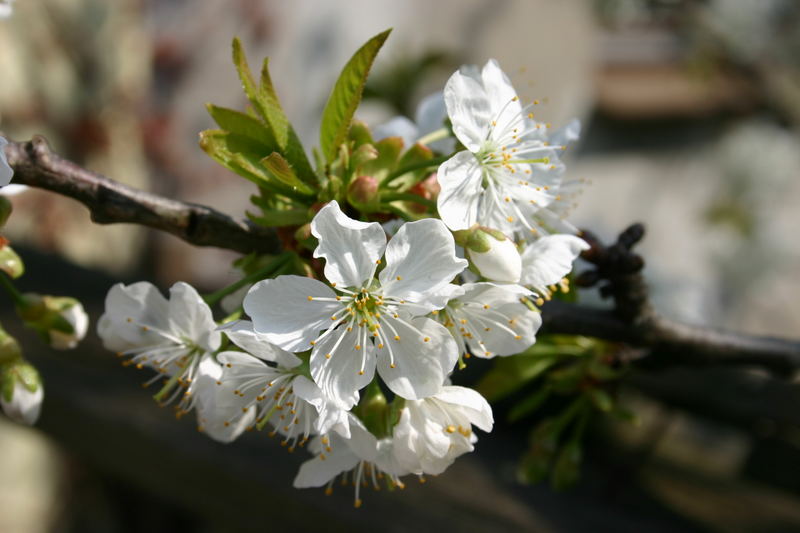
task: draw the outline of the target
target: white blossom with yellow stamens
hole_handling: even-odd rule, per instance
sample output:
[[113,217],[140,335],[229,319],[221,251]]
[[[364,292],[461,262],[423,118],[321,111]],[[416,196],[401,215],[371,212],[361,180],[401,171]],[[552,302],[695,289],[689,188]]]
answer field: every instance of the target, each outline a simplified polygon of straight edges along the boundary
[[509,80],[494,60],[489,60],[480,72],[476,66],[465,66],[451,76],[446,85],[444,95],[454,134],[467,150],[457,153],[439,167],[438,180],[442,188],[437,201],[440,218],[453,230],[463,230],[477,224],[494,228],[510,236],[528,238],[549,233],[553,230],[551,217],[544,217],[538,212],[557,199],[564,167],[558,155],[566,146],[558,143],[574,139],[580,127],[576,121],[549,137],[547,125],[536,121],[530,109],[534,104],[523,106]]
[[403,398],[416,399],[435,394],[458,359],[457,346],[447,329],[425,315],[444,306],[448,298],[441,292],[467,265],[466,260],[456,257],[454,238],[441,221],[426,219],[403,225],[389,242],[379,224],[361,222],[348,218],[334,201],[321,209],[312,222],[312,233],[320,242],[313,255],[326,259],[324,273],[331,286],[317,280],[296,276],[282,276],[257,283],[244,299],[244,309],[253,320],[254,328],[270,342],[286,350],[300,352],[311,349],[310,364],[311,375],[322,391],[342,409],[350,409],[359,399],[359,390],[371,382],[376,371],[391,390]]
[[453,289],[446,307],[434,312],[434,316],[449,329],[456,340],[461,355],[473,355],[484,358],[517,354],[531,346],[536,340],[535,335],[541,325],[541,318],[539,313],[531,309],[520,301],[533,294],[520,285],[502,284],[483,282],[464,284]]
[[493,416],[490,404],[477,392],[468,388],[457,386],[444,386],[440,392],[433,396],[422,400],[406,401],[401,413],[399,423],[394,427],[392,441],[393,455],[402,469],[418,475],[426,474],[437,475],[445,471],[456,458],[465,453],[473,451],[477,439],[472,430],[473,425],[486,432],[491,432],[493,425]]

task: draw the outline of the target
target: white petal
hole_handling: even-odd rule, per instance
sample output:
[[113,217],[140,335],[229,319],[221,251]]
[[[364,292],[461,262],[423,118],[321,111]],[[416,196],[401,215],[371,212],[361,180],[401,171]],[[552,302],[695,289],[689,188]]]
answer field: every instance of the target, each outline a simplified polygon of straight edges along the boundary
[[122,351],[135,347],[155,345],[164,340],[158,330],[168,328],[168,302],[155,286],[146,282],[138,282],[128,286],[118,283],[108,291],[105,301],[105,312],[98,322],[98,333],[107,349],[114,351]]
[[347,411],[339,408],[325,396],[323,392],[315,383],[304,376],[299,376],[293,380],[292,385],[295,395],[315,407],[319,415],[317,420],[315,429],[317,433],[323,435],[333,430],[345,438],[351,438],[348,413]]
[[264,335],[254,331],[252,322],[245,320],[238,320],[219,327],[218,330],[224,332],[233,343],[257,358],[276,363],[282,367],[287,368],[292,368],[303,362],[293,354],[282,349],[270,343]]
[[[9,184],[0,188],[0,195],[7,196],[14,196],[26,191],[29,190],[29,187],[25,185],[13,184]],[[2,164],[0,161],[0,174],[2,174]]]
[[434,398],[456,406],[462,409],[471,423],[486,432],[491,432],[493,425],[493,416],[491,407],[484,397],[474,390],[469,388],[457,386],[445,386]]
[[193,287],[182,281],[174,284],[170,290],[169,309],[169,320],[173,327],[173,331],[179,332],[184,336],[208,351],[214,351],[219,348],[221,338],[209,307]]
[[[197,412],[198,425],[206,435],[217,441],[226,443],[231,442],[244,432],[246,428],[254,423],[256,414],[254,408],[249,408],[244,413],[242,409],[247,405],[244,399],[232,392],[238,387],[238,382],[231,380],[220,381],[223,377],[223,369],[220,364],[216,363],[211,355],[206,355],[198,365],[198,371],[192,391],[195,397],[195,408]],[[251,360],[258,361],[244,354],[236,352],[221,352],[221,359],[228,363],[232,362],[234,358],[245,357]],[[221,385],[216,384],[221,381]]]
[[286,350],[293,351],[304,351],[311,347],[310,342],[318,337],[320,332],[331,325],[331,318],[344,308],[339,302],[333,301],[308,300],[310,296],[335,300],[335,293],[326,285],[318,280],[294,275],[265,280],[254,285],[244,300],[243,305],[245,312],[252,318],[255,331],[262,334],[270,342]]
[[8,185],[12,178],[14,173],[12,168],[9,165],[6,158],[4,146],[8,143],[6,139],[0,136],[0,187]]
[[330,454],[326,454],[319,456],[307,461],[302,464],[297,475],[294,480],[293,485],[296,488],[322,487],[332,480],[338,475],[354,468],[361,461],[350,449],[345,446],[335,446]]
[[540,238],[527,246],[522,252],[523,268],[521,284],[533,287],[544,287],[557,283],[572,270],[572,263],[582,251],[588,249],[589,245],[583,240],[571,235],[552,235]]
[[43,387],[40,383],[34,392],[30,392],[20,381],[15,381],[11,402],[6,402],[4,395],[0,394],[0,405],[4,413],[11,419],[19,423],[23,423],[29,425],[33,425],[37,420],[39,416],[44,394]]
[[312,351],[310,363],[311,374],[315,382],[327,397],[342,409],[350,409],[358,402],[360,389],[364,387],[372,380],[375,369],[375,359],[372,341],[365,337],[363,327],[353,326],[351,331],[347,332],[345,326],[340,326],[337,330],[329,334],[323,339],[317,342]]
[[[417,107],[415,118],[419,131],[418,135],[421,137],[445,127],[445,121],[447,117],[447,111],[443,93],[440,91],[424,97]],[[451,136],[428,144],[428,147],[434,151],[446,154],[451,153],[455,147],[455,139]]]
[[325,275],[329,282],[344,287],[361,287],[375,271],[377,262],[383,253],[386,243],[385,233],[378,222],[367,223],[354,220],[343,213],[336,201],[332,201],[321,209],[314,218],[311,224],[312,234],[320,240],[313,256],[325,258]]
[[452,124],[454,134],[463,145],[471,152],[477,152],[487,137],[492,116],[492,108],[490,99],[486,93],[481,81],[472,76],[470,72],[462,69],[453,74],[446,83],[444,90],[444,97],[448,114]]
[[533,311],[519,301],[519,297],[530,295],[529,291],[518,285],[497,285],[486,283],[465,285],[466,292],[459,300],[463,305],[458,316],[464,316],[468,321],[468,330],[472,336],[467,341],[473,354],[480,357],[504,356],[519,353],[531,346],[535,341],[535,335],[541,325],[540,313]]
[[[428,318],[421,317],[408,321],[384,316],[383,331],[386,337],[385,346],[377,350],[378,362],[378,371],[382,379],[393,392],[406,399],[420,399],[435,394],[440,390],[445,378],[453,369],[458,358],[458,348],[450,332],[440,324]],[[392,361],[396,367],[391,367]],[[399,337],[397,341],[395,335]]]
[[481,74],[484,90],[490,102],[491,114],[490,121],[497,123],[492,129],[493,131],[502,132],[509,129],[512,123],[517,120],[521,113],[521,104],[514,89],[505,73],[501,70],[496,60],[490,59],[482,69]]
[[374,140],[378,141],[388,137],[401,137],[405,147],[410,147],[418,137],[419,133],[417,127],[412,121],[405,117],[401,116],[395,116],[387,122],[376,127],[372,131]]
[[566,146],[580,137],[581,128],[581,124],[578,119],[574,119],[566,125],[553,132],[550,136],[550,143],[559,146]]
[[475,156],[470,151],[461,151],[443,163],[438,170],[437,179],[441,187],[440,193],[437,199],[437,208],[442,221],[452,230],[458,230],[467,229],[477,222],[481,205],[483,192],[482,179],[482,170]]
[[455,243],[452,235],[440,220],[433,219],[426,219],[408,223],[401,227],[386,247],[386,266],[379,276],[384,296],[405,299],[418,303],[424,302],[429,293],[435,293],[450,283],[468,265],[467,261],[456,256]]

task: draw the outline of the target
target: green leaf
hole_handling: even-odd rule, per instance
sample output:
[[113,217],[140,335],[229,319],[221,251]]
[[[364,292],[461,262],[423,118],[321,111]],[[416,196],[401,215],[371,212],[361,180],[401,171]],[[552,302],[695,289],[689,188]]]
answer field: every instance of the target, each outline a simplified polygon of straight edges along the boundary
[[250,69],[240,40],[236,37],[233,41],[233,61],[242,83],[245,94],[271,131],[271,135],[277,145],[278,151],[282,153],[292,165],[303,180],[308,183],[316,183],[316,175],[312,170],[302,146],[297,136],[283,111],[271,81],[268,70],[268,59],[264,60],[261,75],[261,84],[257,86]]
[[314,192],[312,189],[298,178],[289,164],[278,152],[274,152],[261,160],[261,164],[276,178],[283,183],[289,186],[293,189],[305,194],[313,196]]
[[520,475],[525,482],[536,483],[544,479],[549,472],[553,460],[558,449],[561,427],[552,419],[545,419],[535,427],[530,436],[530,447],[528,451],[522,458],[520,468]]
[[556,490],[563,490],[572,486],[578,481],[580,474],[580,467],[582,459],[582,448],[579,441],[570,441],[562,448],[557,457],[553,466],[551,481],[552,487]]
[[387,30],[368,40],[352,57],[342,71],[333,89],[323,112],[320,131],[320,145],[325,159],[328,164],[337,157],[338,148],[346,139],[354,113],[360,102],[368,73],[377,54],[391,31]]
[[478,391],[490,402],[495,402],[511,394],[538,377],[558,360],[551,358],[532,357],[527,355],[516,355],[496,360],[494,367],[481,379],[477,386]]
[[247,217],[254,222],[265,227],[277,227],[302,225],[310,220],[307,209],[289,209],[287,210],[277,210],[263,211],[261,215],[256,215],[250,212],[246,212]]
[[543,404],[546,399],[550,396],[551,391],[548,387],[544,386],[535,393],[527,397],[517,404],[509,411],[508,418],[509,422],[514,422],[531,414]]
[[595,407],[602,412],[610,412],[613,408],[615,403],[613,399],[605,390],[597,388],[593,388],[589,390],[589,397]]
[[243,89],[248,99],[252,102],[254,106],[259,107],[257,94],[258,89],[251,72],[240,40],[235,37],[232,44],[233,52],[233,61],[238,73],[243,86]]
[[261,146],[247,137],[220,130],[207,130],[200,133],[200,146],[212,158],[230,170],[242,176],[271,193],[285,196],[303,202],[307,202],[307,196],[302,195],[273,177],[261,163],[264,154],[260,152]]
[[366,123],[358,120],[353,120],[350,126],[348,138],[354,142],[354,148],[358,148],[361,144],[373,144],[373,140],[371,132]]
[[264,59],[261,75],[261,82],[258,93],[258,97],[262,110],[265,119],[270,126],[283,154],[293,167],[301,179],[307,183],[317,183],[316,175],[311,167],[304,149],[300,140],[287,118],[283,110],[272,83],[268,68],[268,58]]
[[230,109],[216,106],[212,104],[207,104],[208,112],[218,125],[222,129],[232,133],[246,137],[263,145],[265,154],[278,150],[279,146],[270,129],[258,119],[244,113]]

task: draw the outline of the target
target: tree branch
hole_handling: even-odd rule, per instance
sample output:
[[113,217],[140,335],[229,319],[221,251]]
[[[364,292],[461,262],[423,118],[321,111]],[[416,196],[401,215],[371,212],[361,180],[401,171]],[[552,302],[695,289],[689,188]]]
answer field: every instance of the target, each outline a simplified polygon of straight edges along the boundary
[[236,219],[206,206],[169,199],[121,184],[102,175],[85,169],[55,154],[43,137],[36,136],[30,141],[21,143],[11,142],[6,148],[7,159],[15,172],[13,182],[45,189],[74,199],[82,203],[89,209],[92,221],[101,224],[134,223],[165,231],[197,246],[210,246],[232,250],[243,253],[258,252],[273,253],[281,249],[274,231],[244,220]]
[[[601,310],[556,301],[548,302],[544,307],[542,332],[584,335],[628,344],[637,349],[625,351],[627,357],[633,357],[641,367],[721,365],[756,366],[780,375],[788,375],[800,368],[800,342],[741,334],[675,322],[657,314],[649,303],[646,285],[641,274],[644,261],[631,250],[644,234],[644,226],[636,223],[623,232],[615,244],[607,247],[588,231],[582,235],[592,247],[582,256],[595,267],[577,277],[576,284],[585,288],[600,284],[601,295],[614,299],[614,310]],[[42,188],[76,199],[88,207],[94,221],[103,224],[126,222],[140,224],[170,233],[198,246],[212,246],[248,253],[254,251],[273,253],[281,249],[274,231],[231,217],[205,206],[172,200],[126,186],[77,165],[56,155],[42,137],[34,137],[30,142],[8,144],[5,151],[15,172],[14,182]]]

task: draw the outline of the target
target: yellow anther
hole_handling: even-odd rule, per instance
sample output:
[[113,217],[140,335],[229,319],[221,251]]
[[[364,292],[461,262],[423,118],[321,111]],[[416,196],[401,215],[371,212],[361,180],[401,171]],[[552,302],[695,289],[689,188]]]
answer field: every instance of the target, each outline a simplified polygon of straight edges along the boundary
[[456,427],[453,425],[448,425],[446,428],[446,432],[453,434],[456,430]]
[[325,356],[326,359],[330,359],[332,354],[330,353],[326,353]]
[[398,281],[402,280],[402,277],[400,276],[396,276],[396,280]]
[[400,341],[400,337],[399,335],[395,335],[394,338],[395,341]]
[[430,338],[428,337],[424,337],[423,340],[425,342],[429,342],[430,340]]
[[307,296],[308,301],[313,301],[313,297],[311,296]]

